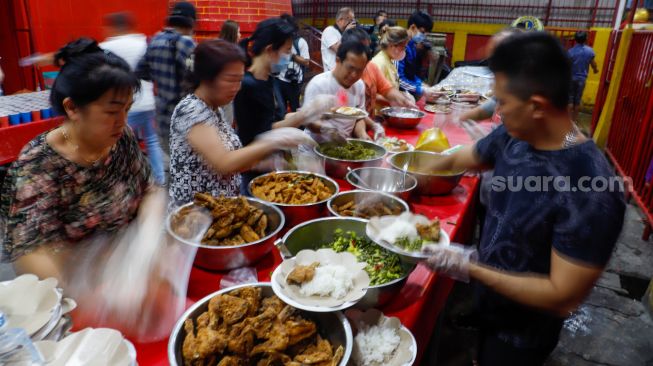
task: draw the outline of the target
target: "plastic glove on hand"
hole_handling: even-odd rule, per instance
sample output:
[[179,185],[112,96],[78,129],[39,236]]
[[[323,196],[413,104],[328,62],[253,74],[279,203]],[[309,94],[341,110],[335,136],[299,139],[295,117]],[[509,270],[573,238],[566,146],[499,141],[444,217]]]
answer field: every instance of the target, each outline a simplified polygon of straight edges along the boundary
[[375,123],[372,125],[372,129],[374,138],[373,138],[375,141],[386,136],[385,131],[385,130],[381,124],[379,123]]
[[423,252],[430,255],[426,262],[427,266],[432,270],[440,273],[459,281],[465,282],[469,282],[469,267],[471,261],[477,261],[478,254],[476,250],[471,247],[467,247],[459,244],[452,244],[447,246],[439,245],[428,245],[423,248]]
[[332,95],[319,95],[303,105],[299,112],[303,114],[302,115],[304,120],[302,124],[306,125],[319,119],[320,119],[323,114],[331,111],[337,104],[337,98]]
[[323,122],[320,127],[320,133],[326,141],[341,144],[347,144],[347,136],[342,133],[342,131],[337,128],[332,124],[328,122]]
[[300,145],[311,145],[316,147],[317,143],[305,133],[297,128],[289,127],[283,127],[281,128],[273,129],[257,136],[257,141],[268,143],[276,148],[280,150],[292,149]]

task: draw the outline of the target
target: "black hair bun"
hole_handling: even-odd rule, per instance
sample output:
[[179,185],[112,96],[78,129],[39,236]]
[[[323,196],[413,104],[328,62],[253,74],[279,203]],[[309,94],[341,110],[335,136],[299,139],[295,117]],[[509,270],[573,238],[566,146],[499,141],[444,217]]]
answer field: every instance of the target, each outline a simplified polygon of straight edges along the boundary
[[55,55],[55,65],[60,67],[71,60],[86,54],[90,54],[98,52],[102,52],[102,50],[94,39],[88,38],[80,38],[76,40],[67,44],[58,51]]

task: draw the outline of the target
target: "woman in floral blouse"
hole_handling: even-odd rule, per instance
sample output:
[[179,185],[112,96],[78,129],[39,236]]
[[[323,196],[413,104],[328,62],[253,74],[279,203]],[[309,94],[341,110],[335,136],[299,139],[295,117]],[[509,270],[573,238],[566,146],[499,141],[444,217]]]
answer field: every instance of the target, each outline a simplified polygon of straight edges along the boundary
[[97,234],[112,234],[123,228],[134,219],[151,184],[149,164],[141,152],[134,136],[126,124],[126,116],[139,82],[124,60],[99,48],[95,40],[81,39],[67,45],[56,54],[56,63],[62,67],[52,89],[50,99],[53,108],[65,118],[62,126],[38,136],[25,146],[5,177],[0,205],[0,239],[2,243],[2,261],[13,261],[17,273],[33,273],[42,278],[53,276],[61,279],[62,266],[70,265],[65,254],[78,243]]
[[171,175],[169,193],[172,204],[181,204],[191,201],[195,192],[208,192],[214,195],[234,196],[239,194],[239,187],[241,180],[240,172],[251,167],[279,149],[288,149],[303,144],[314,144],[316,143],[300,130],[292,127],[283,127],[262,134],[244,148],[233,127],[226,122],[220,107],[233,101],[240,88],[244,74],[245,56],[242,50],[234,44],[223,40],[209,40],[198,45],[194,52],[192,65],[186,79],[192,92],[185,97],[176,107],[171,120]]

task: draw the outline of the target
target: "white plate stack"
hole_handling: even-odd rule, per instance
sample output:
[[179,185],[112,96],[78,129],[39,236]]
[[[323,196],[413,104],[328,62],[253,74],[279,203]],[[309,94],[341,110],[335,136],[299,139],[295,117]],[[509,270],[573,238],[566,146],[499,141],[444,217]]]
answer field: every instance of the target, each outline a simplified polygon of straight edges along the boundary
[[[88,328],[71,334],[72,323],[69,313],[78,306],[72,299],[63,297],[63,290],[57,287],[57,279],[51,278],[40,280],[35,275],[27,274],[10,281],[0,282],[0,312],[4,314],[5,325],[0,325],[0,337],[10,335],[8,339],[15,340],[10,344],[0,345],[0,365],[4,362],[16,366],[33,365],[29,346],[24,346],[32,341],[34,353],[39,353],[44,365],[50,366],[61,365],[117,365],[132,366],[136,365],[136,353],[133,345],[116,330],[105,328]],[[30,339],[20,339],[21,333]]]

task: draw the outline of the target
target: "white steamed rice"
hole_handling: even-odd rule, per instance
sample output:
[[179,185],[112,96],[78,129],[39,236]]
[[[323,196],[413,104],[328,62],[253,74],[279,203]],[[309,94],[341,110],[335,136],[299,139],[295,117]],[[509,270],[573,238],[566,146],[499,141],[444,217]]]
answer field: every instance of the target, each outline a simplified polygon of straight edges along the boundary
[[338,299],[342,298],[348,294],[353,287],[353,281],[350,274],[348,274],[346,268],[341,265],[321,265],[315,269],[315,274],[312,280],[303,284],[300,288],[300,293],[304,296],[312,296],[316,295],[326,297],[332,297]]
[[398,347],[401,339],[397,331],[397,329],[375,325],[366,329],[361,329],[355,337],[355,341],[360,353],[361,359],[355,359],[357,365],[369,365],[373,363],[382,363],[387,362]]

